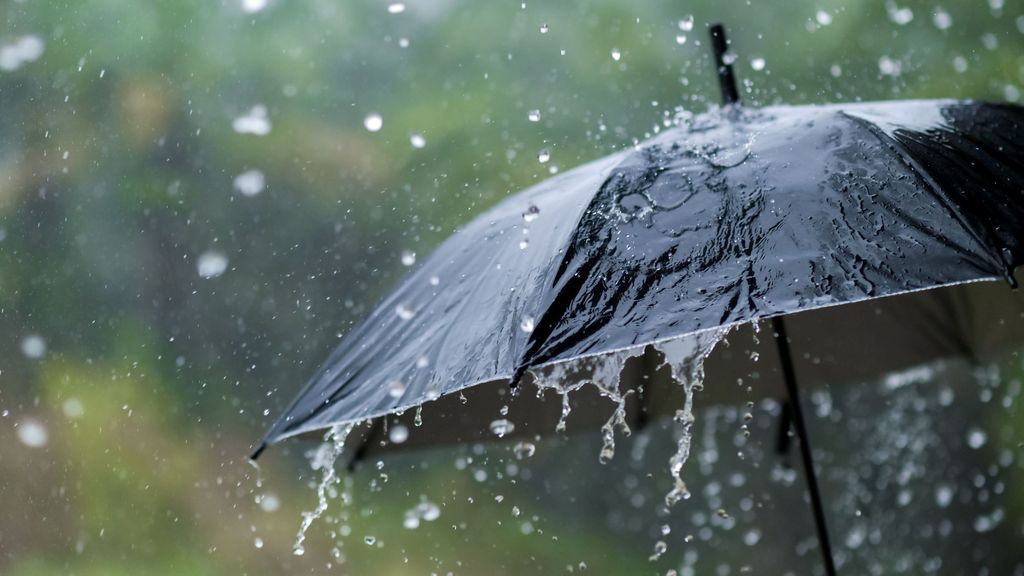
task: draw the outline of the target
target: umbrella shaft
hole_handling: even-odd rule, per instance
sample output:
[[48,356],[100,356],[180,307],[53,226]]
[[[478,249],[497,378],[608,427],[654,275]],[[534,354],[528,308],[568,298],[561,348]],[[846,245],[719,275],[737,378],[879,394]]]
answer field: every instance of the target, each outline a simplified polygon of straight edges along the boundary
[[814,467],[811,447],[804,419],[790,350],[782,317],[777,315],[772,320],[787,392],[792,412],[792,420],[798,435],[802,462],[803,466],[818,538],[826,574],[830,576],[836,576],[830,541],[820,492]]

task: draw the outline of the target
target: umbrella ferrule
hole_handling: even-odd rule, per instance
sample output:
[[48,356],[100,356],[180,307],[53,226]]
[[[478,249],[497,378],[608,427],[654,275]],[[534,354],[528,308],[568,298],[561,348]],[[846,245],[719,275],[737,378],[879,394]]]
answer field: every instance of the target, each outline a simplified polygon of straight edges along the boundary
[[740,100],[733,71],[731,59],[728,55],[728,42],[723,24],[716,23],[709,26],[709,30],[723,105],[739,104]]

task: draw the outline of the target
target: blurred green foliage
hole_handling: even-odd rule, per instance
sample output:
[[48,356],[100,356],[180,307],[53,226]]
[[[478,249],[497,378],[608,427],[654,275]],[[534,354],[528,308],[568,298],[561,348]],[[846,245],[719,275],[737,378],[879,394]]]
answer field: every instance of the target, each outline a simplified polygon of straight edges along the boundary
[[[34,35],[46,46],[40,58],[0,73],[0,438],[0,572],[8,574],[265,574],[317,572],[327,564],[328,540],[314,533],[317,553],[294,558],[289,549],[299,516],[311,499],[298,450],[286,447],[263,465],[283,508],[270,514],[254,502],[255,478],[245,459],[251,444],[337,341],[401,274],[403,249],[424,254],[460,225],[514,191],[653,134],[680,107],[699,113],[717,100],[703,27],[714,18],[728,23],[744,99],[750,105],[904,98],[1019,99],[1024,80],[1024,7],[1017,3],[853,2],[834,1],[537,2],[410,1],[402,13],[390,14],[384,2],[272,1],[262,11],[247,14],[239,1],[12,0],[0,4],[0,48]],[[495,546],[540,570],[566,570],[567,558],[605,549],[603,573],[622,573],[645,565],[646,557],[620,558],[609,536],[596,529],[549,539],[522,539],[519,525],[479,521],[466,533],[440,522],[410,539],[402,553],[350,557],[351,573],[423,573],[423,561],[456,547],[468,574],[494,564]],[[466,479],[444,470],[411,472],[372,511],[353,518],[353,534],[395,532],[395,519],[416,502],[417,483],[441,482],[455,494]],[[231,122],[256,106],[265,106],[272,128],[264,137],[236,133]],[[16,425],[28,416],[44,423],[51,439],[43,449],[29,449],[16,440]],[[235,176],[251,168],[265,174],[266,190],[250,198],[232,189]],[[196,273],[199,256],[213,249],[230,262],[224,275],[206,280]],[[506,518],[508,508],[489,501],[467,509],[475,519]],[[22,354],[22,342],[32,334],[44,337],[48,350],[40,360]],[[383,116],[383,129],[370,133],[362,123],[371,112]],[[898,25],[891,12],[910,8],[914,19]],[[948,10],[951,26],[936,26],[938,10]],[[84,407],[81,416],[68,416],[68,400]],[[696,26],[685,32],[678,23],[692,13]],[[553,151],[549,165],[536,160],[544,148]],[[411,134],[423,135],[425,147],[411,146]],[[526,119],[531,109],[541,110],[539,123]]]

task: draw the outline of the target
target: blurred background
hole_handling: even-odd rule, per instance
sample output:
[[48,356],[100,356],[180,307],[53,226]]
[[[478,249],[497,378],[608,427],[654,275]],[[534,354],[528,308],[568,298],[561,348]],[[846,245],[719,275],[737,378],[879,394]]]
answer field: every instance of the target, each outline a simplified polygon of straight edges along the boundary
[[[613,465],[599,466],[597,433],[539,443],[535,456],[520,460],[508,445],[464,446],[397,455],[363,467],[346,479],[349,504],[313,526],[304,556],[291,554],[302,511],[316,505],[305,440],[297,439],[271,449],[261,460],[261,475],[246,461],[253,444],[334,346],[412,264],[458,227],[514,191],[653,135],[681,110],[700,113],[718,101],[706,37],[708,21],[727,22],[745,104],[760,105],[907,98],[967,98],[1017,102],[1024,87],[1024,4],[1004,0],[876,2],[719,0],[534,2],[279,0],[120,2],[112,0],[5,0],[0,3],[0,522],[0,574],[455,574],[588,573],[808,574],[818,555],[792,470],[768,463],[778,405],[755,406],[753,439],[737,439],[743,406],[713,408],[700,415],[693,467],[695,498],[666,519],[652,505],[668,485],[661,468],[674,447],[670,431],[655,427],[630,439]],[[937,485],[915,492],[922,512],[896,518],[884,511],[913,499],[868,474],[840,434],[822,447],[850,466],[830,479],[837,493],[874,482],[878,515],[863,514],[870,503],[842,503],[854,519],[836,521],[838,548],[857,573],[1024,573],[1013,551],[1024,536],[1024,496],[1010,488],[1024,480],[1017,430],[1020,361],[1010,356],[986,370],[931,373],[930,378],[981,379],[992,391],[968,404],[971,421],[945,439],[934,424],[968,416],[906,416],[913,392],[901,386],[863,415],[891,408],[892,427],[934,437],[926,446],[879,436],[876,447],[888,447]],[[822,423],[840,398],[819,392],[812,402]],[[878,538],[877,523],[898,523],[905,541]],[[938,445],[970,449],[971,460],[933,449]],[[648,560],[660,539],[671,541],[664,556]],[[974,488],[957,497],[956,482]],[[942,397],[921,396],[941,408]]]

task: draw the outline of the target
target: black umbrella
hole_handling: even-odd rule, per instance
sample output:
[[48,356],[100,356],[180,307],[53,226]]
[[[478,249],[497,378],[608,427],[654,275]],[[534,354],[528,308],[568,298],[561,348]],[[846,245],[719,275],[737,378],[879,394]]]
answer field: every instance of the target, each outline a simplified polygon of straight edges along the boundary
[[[967,336],[972,308],[989,293],[969,287],[920,292],[983,280],[1004,279],[1014,285],[1013,271],[1024,259],[1024,110],[1017,106],[959,101],[915,101],[747,109],[740,107],[721,27],[711,29],[725,105],[719,110],[688,119],[643,144],[560,175],[509,198],[453,235],[401,283],[364,323],[350,333],[266,435],[253,457],[267,445],[307,431],[383,417],[485,383],[517,384],[532,370],[544,386],[543,368],[581,357],[617,356],[618,365],[655,342],[680,371],[697,372],[723,328],[772,317],[778,351],[775,358],[786,385],[828,573],[835,573],[796,387],[797,371],[781,315],[808,311],[798,338],[812,346],[839,328],[869,327],[857,337],[887,339],[863,316],[865,301],[903,294],[894,312],[911,311],[910,319],[877,356],[877,367],[906,365],[950,354],[979,355],[986,345],[1019,340],[1019,321],[979,337]],[[626,410],[632,401],[652,410],[663,403],[606,387],[600,391]],[[671,340],[690,335],[689,350],[672,350]],[[922,333],[932,318],[945,333]],[[900,346],[908,331],[920,345]],[[1004,305],[1020,307],[1020,298],[1009,298]]]

